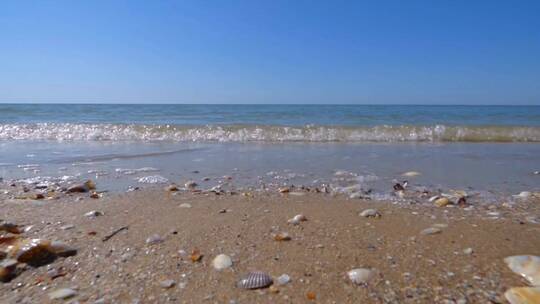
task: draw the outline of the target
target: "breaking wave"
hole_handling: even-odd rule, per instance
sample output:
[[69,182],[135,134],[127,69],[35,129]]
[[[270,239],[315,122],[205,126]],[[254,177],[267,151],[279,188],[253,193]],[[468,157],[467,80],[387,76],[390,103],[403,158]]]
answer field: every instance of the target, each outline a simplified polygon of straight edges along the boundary
[[355,127],[306,125],[301,127],[279,126],[231,125],[217,125],[195,126],[119,124],[82,124],[60,123],[37,123],[35,124],[0,124],[0,140],[46,140],[69,141],[167,141],[204,142],[355,142],[540,142],[540,127],[498,126],[447,126],[443,125],[421,126],[402,125],[398,126],[388,125]]

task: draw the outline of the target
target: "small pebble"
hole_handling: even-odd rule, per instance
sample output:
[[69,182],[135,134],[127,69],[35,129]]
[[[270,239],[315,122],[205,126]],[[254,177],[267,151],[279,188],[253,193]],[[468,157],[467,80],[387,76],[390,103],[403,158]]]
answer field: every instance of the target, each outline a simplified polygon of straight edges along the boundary
[[442,232],[442,230],[438,228],[432,227],[425,229],[421,231],[421,234],[424,235],[429,235],[438,234]]
[[162,288],[167,289],[168,289],[172,287],[176,284],[174,280],[173,280],[167,279],[169,280],[164,280],[159,283]]
[[48,295],[51,300],[64,299],[68,299],[73,297],[77,295],[77,293],[75,290],[68,288],[62,288],[49,293]]
[[156,234],[152,235],[146,239],[146,244],[153,245],[161,243],[164,241],[162,237],[160,235]]

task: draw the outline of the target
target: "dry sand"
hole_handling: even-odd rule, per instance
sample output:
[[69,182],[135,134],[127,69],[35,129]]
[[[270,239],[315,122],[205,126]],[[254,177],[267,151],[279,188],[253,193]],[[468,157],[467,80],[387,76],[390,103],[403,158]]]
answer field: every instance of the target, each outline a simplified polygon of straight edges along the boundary
[[[52,201],[0,200],[0,219],[32,227],[24,236],[64,241],[78,249],[76,256],[58,259],[51,264],[36,268],[29,267],[12,281],[0,284],[0,303],[50,303],[48,293],[61,288],[70,288],[76,291],[76,296],[68,300],[55,300],[51,302],[106,303],[505,303],[503,294],[509,287],[526,285],[520,277],[510,271],[503,261],[503,257],[519,254],[540,254],[540,225],[526,221],[526,216],[540,215],[538,200],[507,207],[500,206],[495,210],[479,207],[469,211],[458,208],[443,208],[364,201],[326,194],[303,193],[299,195],[268,193],[257,193],[252,196],[185,193],[172,193],[159,189],[120,194],[110,194],[98,199],[75,200],[75,195]],[[287,273],[292,282],[269,289],[247,290],[236,288],[236,282],[243,274],[255,270],[264,271],[274,278]],[[347,271],[360,267],[375,268],[378,274],[364,286],[354,285],[346,277]],[[233,259],[233,267],[217,272],[210,263],[215,256],[224,253]],[[375,208],[383,215],[379,218],[364,218],[357,214],[367,208]],[[287,220],[300,213],[309,219],[296,226],[287,224]],[[277,232],[287,232],[292,237],[291,241],[274,241],[273,234]],[[420,231],[438,224],[442,233],[423,236]],[[189,255],[196,247],[203,256],[201,262],[192,262]],[[163,243],[149,245],[145,239],[155,234],[163,238]],[[102,237],[123,226],[129,226],[103,243]],[[83,215],[92,210],[102,211],[104,216],[89,218]],[[163,280],[173,280],[175,285],[169,288],[159,286]],[[51,279],[50,274],[58,270],[64,275]],[[473,254],[463,253],[466,248],[472,248]],[[192,208],[184,208],[180,204],[189,204]],[[316,299],[308,299],[308,293]]]

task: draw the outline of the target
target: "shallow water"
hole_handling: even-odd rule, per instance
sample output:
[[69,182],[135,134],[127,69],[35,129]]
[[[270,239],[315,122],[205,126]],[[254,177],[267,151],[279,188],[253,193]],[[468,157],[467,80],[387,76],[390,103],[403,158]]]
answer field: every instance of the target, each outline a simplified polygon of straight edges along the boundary
[[[91,178],[97,181],[99,188],[117,191],[125,190],[130,186],[148,186],[137,181],[142,177],[159,175],[173,182],[182,183],[192,179],[205,187],[215,186],[223,176],[232,176],[234,184],[239,187],[269,185],[317,185],[323,183],[339,186],[361,185],[363,189],[372,189],[374,193],[388,194],[394,181],[408,180],[412,185],[444,190],[461,189],[480,192],[485,196],[499,197],[524,191],[539,190],[540,176],[532,173],[540,168],[540,144],[492,143],[271,143],[234,143],[114,142],[0,141],[2,152],[0,160],[0,177],[15,179],[45,177],[82,179]],[[415,177],[403,177],[403,172],[418,171],[422,175]],[[204,177],[212,177],[210,181],[200,181]]]

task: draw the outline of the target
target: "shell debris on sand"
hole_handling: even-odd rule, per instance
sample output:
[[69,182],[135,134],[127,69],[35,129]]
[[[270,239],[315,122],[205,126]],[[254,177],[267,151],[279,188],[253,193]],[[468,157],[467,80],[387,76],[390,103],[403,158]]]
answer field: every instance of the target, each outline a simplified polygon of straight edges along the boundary
[[520,255],[518,256],[511,256],[504,259],[505,262],[512,271],[520,275],[526,279],[531,285],[536,286],[540,286],[540,257],[536,256],[528,255]]
[[275,241],[289,241],[291,240],[291,236],[288,233],[284,232],[280,232],[276,234],[273,237]]
[[443,231],[439,228],[434,227],[430,227],[430,228],[425,229],[421,231],[421,234],[424,235],[429,235],[438,234],[442,232]]
[[434,204],[438,207],[444,207],[451,203],[449,199],[446,197],[441,197],[434,200]]
[[213,259],[212,264],[214,268],[215,269],[219,271],[223,270],[232,266],[233,264],[232,260],[231,259],[228,255],[223,254],[219,254]]
[[263,272],[259,271],[255,271],[247,274],[243,277],[237,282],[237,287],[245,289],[255,289],[264,288],[270,286],[273,282],[272,278],[267,274]]
[[508,301],[512,304],[536,304],[540,303],[540,287],[515,287],[506,291],[504,295]]

